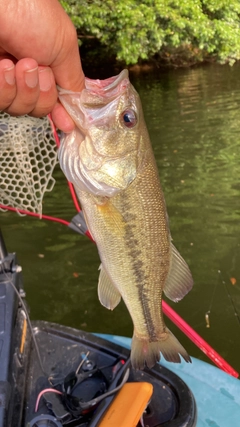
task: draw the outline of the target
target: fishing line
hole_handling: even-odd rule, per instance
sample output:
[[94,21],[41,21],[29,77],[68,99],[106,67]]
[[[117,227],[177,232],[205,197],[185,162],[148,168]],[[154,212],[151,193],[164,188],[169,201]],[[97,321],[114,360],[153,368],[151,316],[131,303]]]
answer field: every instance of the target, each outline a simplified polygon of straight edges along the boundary
[[[43,365],[39,349],[36,338],[34,334],[33,328],[31,322],[26,305],[20,293],[16,288],[12,280],[8,276],[5,269],[4,264],[5,261],[0,261],[0,267],[2,264],[3,268],[2,271],[5,277],[7,282],[11,285],[19,300],[23,308],[29,327],[37,355],[37,356],[41,370],[44,375],[44,376],[48,377],[48,375],[45,371],[43,367]],[[16,272],[20,272],[22,267],[18,266]]]
[[218,270],[219,275],[220,274],[222,281],[222,282],[224,285],[224,287],[228,297],[230,300],[234,313],[234,314],[238,321],[239,327],[240,325],[240,317],[237,310],[236,306],[231,295],[229,291],[226,283],[223,278],[222,274],[220,270]]
[[213,302],[215,295],[218,284],[218,283],[216,280],[212,295],[208,311],[205,314],[206,327],[209,328],[210,328],[210,315],[213,303]]

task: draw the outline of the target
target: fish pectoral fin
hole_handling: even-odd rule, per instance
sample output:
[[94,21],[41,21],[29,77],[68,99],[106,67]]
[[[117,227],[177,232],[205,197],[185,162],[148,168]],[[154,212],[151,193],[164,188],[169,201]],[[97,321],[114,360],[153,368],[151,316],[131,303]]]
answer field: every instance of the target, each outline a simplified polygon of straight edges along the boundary
[[191,273],[187,264],[171,242],[171,248],[170,267],[169,271],[163,291],[168,298],[175,302],[177,302],[183,298],[191,289],[193,285],[193,281]]
[[114,204],[111,198],[105,198],[105,203],[99,203],[97,200],[95,204],[97,211],[98,216],[102,221],[109,232],[114,234],[119,237],[124,237],[125,232],[126,222],[122,214]]
[[100,272],[98,284],[98,296],[100,301],[103,306],[111,310],[113,310],[119,303],[121,299],[121,295],[112,282],[112,281],[104,268],[101,263],[99,268]]

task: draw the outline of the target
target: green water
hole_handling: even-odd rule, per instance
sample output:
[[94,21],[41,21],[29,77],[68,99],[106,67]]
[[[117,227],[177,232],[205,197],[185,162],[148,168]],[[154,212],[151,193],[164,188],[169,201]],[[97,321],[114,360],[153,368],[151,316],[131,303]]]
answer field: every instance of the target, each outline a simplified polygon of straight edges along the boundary
[[[186,321],[236,369],[240,372],[240,327],[239,323],[240,309],[240,130],[240,66],[229,67],[212,65],[188,70],[158,71],[131,75],[131,80],[140,94],[167,204],[171,231],[174,243],[190,266],[194,279],[194,288],[186,298],[177,304],[167,301]],[[76,234],[63,225],[19,216],[13,213],[0,213],[1,225],[9,251],[16,251],[23,269],[25,289],[32,319],[43,319],[91,331],[132,336],[132,322],[122,302],[113,312],[108,312],[97,300],[97,286],[99,260],[95,245],[86,238]],[[46,195],[44,202],[44,213],[69,220],[76,212],[60,169],[56,169],[55,176],[57,182],[52,193]],[[206,356],[167,319],[168,325],[191,355],[207,361]],[[205,315],[209,310],[210,328],[206,327]],[[237,279],[235,286],[231,282],[231,278]]]

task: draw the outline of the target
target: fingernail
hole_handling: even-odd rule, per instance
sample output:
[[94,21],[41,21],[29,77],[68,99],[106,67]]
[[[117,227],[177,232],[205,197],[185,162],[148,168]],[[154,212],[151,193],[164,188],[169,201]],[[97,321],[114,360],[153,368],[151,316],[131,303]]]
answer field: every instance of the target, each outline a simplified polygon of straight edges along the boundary
[[34,68],[35,69],[25,71],[25,81],[27,86],[32,89],[36,87],[38,83],[38,67]]
[[15,77],[14,66],[13,66],[9,68],[4,71],[5,81],[10,85],[14,85],[15,83]]
[[44,92],[48,91],[51,87],[53,82],[52,77],[52,73],[50,69],[49,68],[45,68],[39,71],[39,80],[40,90]]

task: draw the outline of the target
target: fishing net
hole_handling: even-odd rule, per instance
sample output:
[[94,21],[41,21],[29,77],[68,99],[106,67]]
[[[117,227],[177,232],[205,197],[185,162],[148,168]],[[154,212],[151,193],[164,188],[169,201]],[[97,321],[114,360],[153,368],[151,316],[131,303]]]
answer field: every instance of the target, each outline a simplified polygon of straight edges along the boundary
[[21,210],[42,214],[42,205],[43,197],[46,191],[51,191],[54,185],[55,181],[52,177],[53,170],[57,162],[57,149],[55,140],[54,140],[51,126],[47,118],[33,118],[28,116],[16,117],[12,117],[6,113],[0,113],[0,120],[0,209],[4,211],[4,206],[9,206],[14,207],[21,215]]

